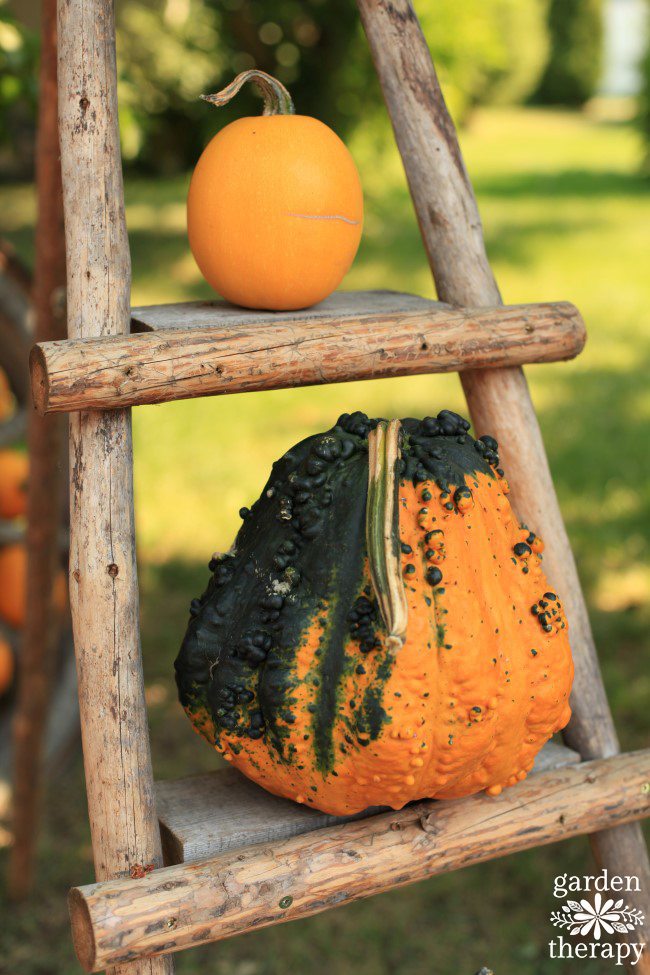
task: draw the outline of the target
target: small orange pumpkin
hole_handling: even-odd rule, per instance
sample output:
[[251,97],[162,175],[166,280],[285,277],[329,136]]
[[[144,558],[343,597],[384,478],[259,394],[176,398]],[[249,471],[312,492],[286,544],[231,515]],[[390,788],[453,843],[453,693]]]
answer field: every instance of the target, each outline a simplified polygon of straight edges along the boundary
[[9,688],[12,682],[15,668],[13,652],[9,643],[4,637],[0,636],[0,695],[3,695]]
[[11,519],[24,514],[26,510],[27,496],[28,460],[26,455],[14,450],[0,450],[0,518]]
[[[27,551],[25,545],[18,543],[1,547],[0,552],[0,618],[12,626],[19,628],[24,627],[26,616],[27,582]],[[67,603],[67,585],[64,571],[60,568],[56,574],[54,583],[53,600],[54,607],[59,614],[63,614]]]
[[359,176],[349,151],[333,130],[314,118],[295,114],[289,93],[279,82],[259,70],[243,72],[221,93],[204,97],[213,104],[225,105],[248,80],[256,82],[265,96],[264,116],[242,118],[226,126],[209,142],[194,170],[188,196],[187,216],[190,247],[200,270],[211,286],[228,301],[250,308],[288,310],[308,307],[324,299],[339,285],[354,259],[360,241],[363,217],[363,198]]

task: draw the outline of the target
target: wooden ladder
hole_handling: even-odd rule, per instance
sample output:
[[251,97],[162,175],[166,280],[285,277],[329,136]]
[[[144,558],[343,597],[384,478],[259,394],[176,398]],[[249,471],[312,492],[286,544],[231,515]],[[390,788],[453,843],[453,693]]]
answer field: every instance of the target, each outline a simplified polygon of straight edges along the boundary
[[[89,811],[97,883],[71,890],[70,901],[75,948],[86,971],[171,973],[171,952],[259,927],[291,920],[451,869],[580,833],[589,833],[597,863],[613,874],[639,877],[642,893],[634,900],[648,920],[628,936],[634,942],[650,940],[650,868],[638,820],[650,812],[650,751],[620,756],[584,603],[521,363],[571,357],[581,349],[585,332],[578,312],[566,303],[504,307],[486,257],[475,199],[429,53],[410,0],[357,0],[410,184],[440,302],[386,293],[338,294],[309,312],[271,315],[193,303],[130,311],[130,260],[125,223],[118,134],[113,5],[111,0],[59,0],[59,110],[66,227],[69,341],[38,345],[32,355],[34,400],[41,412],[70,411],[71,530],[70,576]],[[499,440],[518,517],[539,528],[546,542],[545,573],[563,597],[570,623],[576,675],[566,747],[546,746],[535,774],[495,799],[483,794],[453,802],[420,802],[398,812],[372,811],[350,821],[338,820],[266,794],[231,770],[154,787],[143,687],[139,630],[129,406],[199,395],[458,369],[477,436],[488,431]],[[634,971],[650,973],[650,955],[645,950]],[[337,343],[327,337],[337,323]]]

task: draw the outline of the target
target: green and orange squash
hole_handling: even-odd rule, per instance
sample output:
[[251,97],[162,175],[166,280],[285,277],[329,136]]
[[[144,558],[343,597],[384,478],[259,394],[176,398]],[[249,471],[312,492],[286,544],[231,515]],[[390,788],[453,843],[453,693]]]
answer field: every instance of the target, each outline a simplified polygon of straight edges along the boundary
[[568,721],[573,669],[563,608],[541,570],[542,541],[514,517],[493,438],[472,439],[467,421],[447,410],[434,417],[389,422],[345,413],[332,430],[305,439],[277,461],[259,500],[247,511],[231,552],[211,560],[212,577],[203,596],[193,601],[188,629],[176,665],[180,699],[195,727],[235,767],[272,792],[334,814],[349,814],[377,804],[398,808],[417,798],[456,798],[484,790],[493,795],[526,776],[543,744]]

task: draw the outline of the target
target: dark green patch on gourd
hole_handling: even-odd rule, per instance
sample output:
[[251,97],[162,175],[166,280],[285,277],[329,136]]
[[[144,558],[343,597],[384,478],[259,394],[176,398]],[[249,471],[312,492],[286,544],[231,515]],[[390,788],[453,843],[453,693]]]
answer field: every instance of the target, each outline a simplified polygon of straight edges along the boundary
[[377,669],[374,683],[365,689],[361,706],[356,712],[356,730],[358,736],[368,736],[372,741],[378,738],[384,725],[392,722],[392,720],[383,707],[383,696],[386,683],[390,677],[394,660],[393,655],[385,651],[383,659]]
[[[359,668],[359,655],[344,654],[349,638],[358,639],[359,652],[364,656],[378,650],[377,632],[384,630],[371,591],[361,588],[365,553],[365,516],[368,474],[368,432],[380,422],[358,413],[342,415],[332,430],[304,439],[276,462],[259,500],[249,509],[242,509],[243,522],[231,552],[210,560],[211,577],[203,595],[192,601],[188,628],[175,666],[180,699],[189,715],[207,713],[215,724],[215,745],[225,731],[234,750],[263,737],[283,762],[292,763],[295,755],[285,744],[292,726],[305,719],[298,712],[296,656],[311,627],[326,618],[310,677],[319,679],[309,711],[316,766],[325,774],[334,764],[333,732],[338,715],[338,690],[345,674]],[[433,418],[403,420],[399,477],[415,484],[432,480],[445,491],[479,472],[492,477],[498,464],[497,443],[487,436],[476,442],[467,433],[469,422],[448,410]],[[383,688],[391,672],[391,658],[385,658],[355,712],[357,737],[375,739],[388,719],[382,705]],[[350,612],[362,597],[373,611],[350,621]],[[394,531],[394,545],[399,553],[399,536]]]

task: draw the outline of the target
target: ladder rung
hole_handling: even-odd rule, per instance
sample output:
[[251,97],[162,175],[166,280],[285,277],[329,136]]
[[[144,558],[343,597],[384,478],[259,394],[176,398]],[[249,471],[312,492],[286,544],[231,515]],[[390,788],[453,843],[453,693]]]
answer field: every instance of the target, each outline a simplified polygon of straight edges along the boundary
[[[224,768],[209,773],[156,782],[156,801],[162,836],[166,864],[200,860],[228,851],[258,844],[277,841],[324,827],[367,817],[387,810],[378,807],[350,817],[336,817],[270,794],[232,768]],[[550,741],[537,757],[532,773],[579,763],[581,758],[575,751]]]
[[484,793],[464,799],[411,804],[404,809],[317,830],[309,834],[221,854],[213,858],[146,871],[137,879],[121,878],[72,889],[69,902],[75,945],[86,971],[95,971],[154,954],[171,952],[225,938],[249,930],[299,918],[432,876],[515,852],[640,819],[650,813],[650,749],[541,772],[491,798]]
[[569,359],[580,352],[587,336],[578,309],[566,302],[517,305],[483,309],[458,309],[411,295],[386,292],[338,292],[314,308],[297,312],[246,311],[220,302],[155,306],[133,309],[133,335],[43,343],[34,347],[30,358],[34,403],[40,413],[119,408],[211,395],[405,375],[455,371]]

